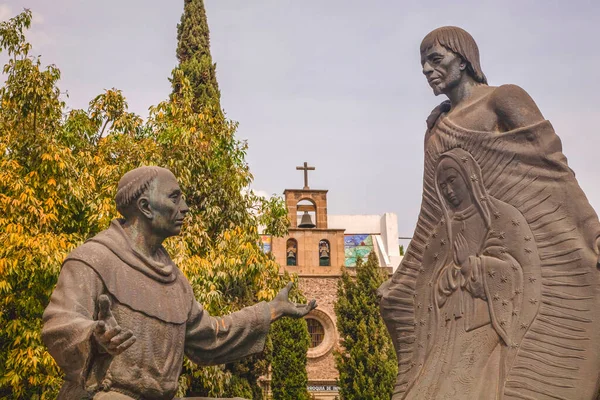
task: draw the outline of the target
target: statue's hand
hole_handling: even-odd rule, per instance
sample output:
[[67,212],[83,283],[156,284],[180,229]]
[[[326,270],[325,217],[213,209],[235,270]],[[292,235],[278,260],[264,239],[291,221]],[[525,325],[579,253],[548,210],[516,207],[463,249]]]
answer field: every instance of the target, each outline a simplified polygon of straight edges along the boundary
[[294,282],[290,282],[278,293],[274,300],[268,303],[270,308],[271,317],[271,321],[274,321],[284,316],[295,318],[299,318],[304,316],[317,307],[316,301],[313,299],[307,304],[298,304],[290,302],[288,298],[289,292]]
[[467,242],[462,233],[458,233],[454,242],[454,259],[455,263],[459,266],[463,266],[463,265],[467,260],[469,255],[468,250],[468,246]]
[[117,322],[110,309],[110,299],[104,294],[99,296],[99,308],[98,319],[93,334],[96,341],[103,351],[113,356],[120,354],[134,344],[136,339],[131,330],[123,330]]

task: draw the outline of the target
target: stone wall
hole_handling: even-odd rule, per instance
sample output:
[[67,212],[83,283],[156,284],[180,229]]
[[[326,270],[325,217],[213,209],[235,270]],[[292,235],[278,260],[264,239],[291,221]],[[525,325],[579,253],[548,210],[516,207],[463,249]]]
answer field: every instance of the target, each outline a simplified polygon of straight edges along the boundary
[[330,319],[332,323],[331,328],[324,324],[325,330],[325,337],[324,342],[330,343],[325,352],[321,351],[317,351],[318,356],[316,358],[313,349],[309,350],[307,368],[309,383],[312,381],[335,381],[338,376],[333,357],[333,350],[339,348],[335,314],[334,311],[334,303],[336,299],[337,287],[339,277],[299,277],[299,287],[307,298],[306,300],[317,299],[319,315],[315,315],[315,318],[319,320],[323,319],[322,313],[327,315]]

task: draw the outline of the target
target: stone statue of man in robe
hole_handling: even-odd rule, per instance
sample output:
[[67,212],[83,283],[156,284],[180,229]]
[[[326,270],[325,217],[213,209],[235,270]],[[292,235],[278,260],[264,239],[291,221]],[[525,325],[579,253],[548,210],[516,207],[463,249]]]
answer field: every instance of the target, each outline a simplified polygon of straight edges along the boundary
[[560,140],[529,95],[516,85],[489,86],[480,64],[478,47],[469,33],[457,27],[441,27],[428,34],[420,46],[422,70],[435,95],[445,95],[449,99],[435,108],[427,120],[423,193],[421,209],[413,239],[401,264],[391,279],[380,287],[382,313],[398,355],[399,371],[393,394],[393,400],[448,399],[483,400],[518,399],[548,399],[591,400],[596,398],[600,383],[600,319],[596,311],[600,305],[600,274],[598,267],[600,223],[567,163]]
[[117,208],[124,218],[112,222],[110,227],[71,252],[63,264],[57,284],[43,316],[42,339],[65,374],[65,381],[58,400],[103,399],[134,399],[157,400],[173,399],[176,392],[184,354],[196,363],[205,365],[226,363],[262,351],[271,322],[283,316],[301,317],[317,306],[313,300],[307,305],[292,304],[288,299],[289,285],[281,291],[273,301],[260,303],[223,317],[211,317],[196,300],[189,282],[170,258],[162,244],[167,237],[178,235],[188,208],[175,177],[168,169],[148,165],[128,172],[120,179],[116,196]]

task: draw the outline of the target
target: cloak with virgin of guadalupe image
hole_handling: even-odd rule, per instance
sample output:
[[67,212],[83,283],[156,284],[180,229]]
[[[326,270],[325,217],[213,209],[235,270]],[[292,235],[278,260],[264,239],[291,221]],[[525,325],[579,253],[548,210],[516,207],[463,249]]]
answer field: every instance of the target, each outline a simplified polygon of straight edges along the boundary
[[[531,245],[532,233],[522,215],[512,206],[490,196],[483,185],[481,170],[471,155],[459,147],[441,154],[437,169],[435,187],[441,210],[442,218],[432,235],[423,264],[433,268],[421,270],[419,294],[415,297],[418,309],[427,308],[415,328],[415,337],[424,338],[416,346],[421,349],[416,360],[411,356],[411,360],[419,369],[417,378],[412,381],[407,399],[433,399],[443,397],[485,400],[496,398],[496,392],[489,387],[497,387],[505,373],[503,366],[510,365],[525,331],[533,319],[540,305],[522,300],[540,297],[540,264],[537,249]],[[443,160],[452,160],[445,166],[450,166],[457,171],[457,179],[462,180],[473,203],[462,211],[452,211],[444,199],[437,181]],[[454,252],[456,239],[460,235],[465,238],[469,256],[463,269],[457,264]]]
[[[445,114],[429,119],[430,128],[426,137],[423,199],[415,233],[402,263],[392,278],[381,286],[381,311],[395,346],[399,362],[399,372],[393,395],[393,400],[422,398],[501,399],[593,399],[597,395],[600,370],[600,320],[592,315],[600,300],[597,241],[600,236],[600,223],[566,162],[560,141],[549,121],[502,133],[471,131],[457,126]],[[450,263],[452,239],[443,225],[452,222],[436,189],[436,168],[442,154],[458,148],[465,153],[465,164],[476,163],[482,172],[468,177],[473,189],[481,186],[481,193],[475,201],[477,218],[483,218],[483,227],[475,225],[474,230],[484,232],[480,240],[470,239],[469,243],[481,243],[481,250],[468,260],[478,266],[485,297],[452,280],[453,273],[444,270]],[[477,311],[469,313],[466,306],[462,308],[461,321],[446,312],[457,308],[449,303],[435,305],[434,300],[450,287],[462,292],[465,299],[472,299]],[[469,335],[484,347],[468,346],[457,349],[452,335]],[[490,225],[486,227],[482,203],[490,209]],[[511,299],[501,286],[509,281],[514,289]],[[441,373],[439,383],[432,383],[431,370]],[[439,275],[445,280],[441,290],[438,284]],[[468,343],[464,337],[457,343]]]

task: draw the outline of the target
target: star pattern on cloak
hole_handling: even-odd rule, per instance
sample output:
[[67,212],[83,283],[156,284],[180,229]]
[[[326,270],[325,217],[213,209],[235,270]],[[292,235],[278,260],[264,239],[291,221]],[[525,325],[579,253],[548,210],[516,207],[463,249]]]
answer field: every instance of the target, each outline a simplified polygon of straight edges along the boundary
[[495,301],[501,300],[500,299],[500,298],[499,294],[494,294],[493,299]]
[[419,309],[422,307],[422,303],[418,303],[417,305],[417,309],[418,307]]
[[501,213],[497,211],[493,211],[495,212],[493,214],[495,219],[499,219],[501,217]]
[[442,245],[440,246],[444,246],[446,243],[445,239],[441,239],[440,244]]
[[521,322],[520,327],[522,330],[527,329],[527,327],[528,327],[526,323],[522,323]]
[[478,178],[474,173],[470,178],[472,182],[478,182],[479,180]]
[[463,163],[467,163],[469,159],[467,158],[469,157],[464,156],[466,157],[462,157],[461,160]]
[[528,248],[526,248],[523,250],[527,253],[532,253],[532,250]]
[[419,348],[423,348],[423,343],[421,342],[419,342],[418,345]]
[[428,311],[432,311],[433,310],[433,306],[434,305],[430,304],[428,306]]
[[481,196],[480,199],[481,202],[485,202],[487,201],[487,197],[483,196]]
[[434,238],[436,238],[438,234],[437,231],[433,231],[432,236]]
[[505,320],[501,320],[500,323],[501,326],[506,326],[506,322],[507,323]]
[[419,272],[423,273],[424,271],[425,273],[425,268],[424,267],[420,267],[419,270]]
[[514,309],[511,314],[514,316],[517,316],[518,314],[518,309]]
[[521,289],[517,289],[514,291],[516,295],[523,293],[522,292],[522,290]]
[[496,272],[495,271],[490,269],[488,272],[488,275],[492,278],[494,278],[496,274]]
[[513,264],[512,267],[513,270],[516,271],[518,270],[518,266]]
[[519,344],[518,343],[514,343],[510,346],[514,349],[515,349],[519,348]]
[[434,253],[433,258],[436,260],[438,260],[439,257],[439,253]]
[[425,245],[425,249],[428,249],[429,247],[429,243],[426,243]]
[[427,338],[431,338],[432,334],[433,333],[429,332],[427,334]]
[[518,220],[514,219],[512,221],[513,226],[520,226],[520,222]]
[[530,283],[534,283],[537,279],[534,277],[529,277],[529,279]]
[[508,251],[508,249],[504,247],[500,248],[499,252],[502,254],[506,254]]
[[503,301],[502,299],[502,304],[503,306],[507,306],[509,304],[508,300],[504,299]]
[[498,238],[503,239],[505,239],[505,232],[501,231],[498,234]]
[[538,300],[534,298],[532,298],[529,300],[531,304],[535,304],[534,305],[538,303]]
[[420,323],[421,326],[424,326],[426,323],[425,319],[421,319],[419,323]]
[[526,241],[531,241],[532,240],[531,236],[525,236],[524,239]]
[[502,283],[506,283],[508,281],[508,277],[503,275],[502,277],[501,275],[501,281]]

